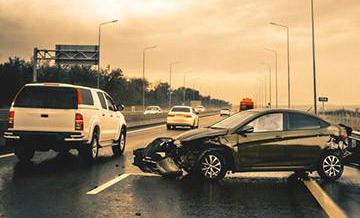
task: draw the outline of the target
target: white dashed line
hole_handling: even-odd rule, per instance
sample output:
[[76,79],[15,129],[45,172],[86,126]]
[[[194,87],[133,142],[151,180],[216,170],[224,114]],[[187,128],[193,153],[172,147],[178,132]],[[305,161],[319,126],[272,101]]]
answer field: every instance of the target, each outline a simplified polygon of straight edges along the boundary
[[130,175],[132,174],[123,174],[105,183],[86,193],[86,194],[91,195],[95,195],[106,189],[115,184],[126,178]]
[[0,155],[0,159],[3,158],[10,157],[16,155],[13,153],[9,153],[11,154]]

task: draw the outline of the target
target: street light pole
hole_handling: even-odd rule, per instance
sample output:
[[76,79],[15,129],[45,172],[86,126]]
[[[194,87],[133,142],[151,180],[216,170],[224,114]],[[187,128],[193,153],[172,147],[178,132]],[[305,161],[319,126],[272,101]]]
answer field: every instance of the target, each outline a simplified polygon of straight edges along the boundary
[[313,0],[311,0],[311,9],[312,27],[312,43],[313,67],[313,80],[314,104],[314,111],[316,115],[317,113],[317,91],[316,74],[316,65],[315,48],[315,37],[314,28],[315,30],[314,23],[314,11]]
[[169,78],[169,109],[171,108],[172,92],[171,88],[172,78],[172,71],[173,65],[180,63],[178,62],[172,62],[170,63]]
[[143,82],[142,87],[142,107],[144,112],[145,110],[145,59],[146,51],[152,49],[156,48],[156,46],[150,46],[152,47],[147,47],[143,49],[143,73],[142,84]]
[[[269,103],[268,105],[271,109],[272,103],[272,85],[271,81],[272,83],[271,74],[271,68],[270,64],[266,63],[261,63],[264,65],[268,67],[269,79]],[[265,73],[265,77],[266,79],[266,75]]]
[[276,104],[276,108],[278,108],[278,69],[277,65],[278,67],[277,60],[277,51],[272,49],[265,48],[265,50],[269,51],[273,53],[275,57],[275,90]]
[[98,33],[98,68],[97,83],[97,87],[98,89],[100,84],[99,78],[100,80],[100,67],[101,69],[100,60],[100,52],[101,36],[101,26],[107,24],[118,22],[118,20],[111,20],[113,21],[104,22],[99,24]]
[[290,75],[290,64],[289,47],[289,27],[284,25],[272,22],[269,23],[272,25],[279,26],[286,29],[287,33],[287,57],[288,73],[288,108],[292,107],[291,106],[291,92],[290,85],[291,87],[290,80],[291,82]]

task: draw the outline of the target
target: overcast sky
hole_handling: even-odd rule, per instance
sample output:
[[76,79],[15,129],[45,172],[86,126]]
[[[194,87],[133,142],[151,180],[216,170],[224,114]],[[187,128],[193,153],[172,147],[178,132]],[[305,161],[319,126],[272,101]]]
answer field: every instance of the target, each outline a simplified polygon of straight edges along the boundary
[[[242,98],[248,96],[256,98],[268,68],[262,62],[272,64],[272,79],[273,103],[275,99],[275,72],[273,55],[263,49],[270,48],[278,51],[278,73],[279,103],[285,105],[287,101],[286,33],[284,29],[268,24],[272,21],[290,26],[290,51],[292,102],[297,105],[312,105],[312,69],[310,0],[161,0],[68,0],[64,1],[46,0],[0,0],[0,62],[5,61],[10,56],[19,56],[30,60],[34,47],[53,49],[56,44],[96,44],[98,35],[98,23],[118,18],[119,23],[103,26],[101,56],[102,67],[109,64],[112,68],[121,68],[127,77],[140,77],[142,73],[142,49],[148,46],[157,45],[156,49],[147,52],[146,78],[153,82],[169,80],[169,63],[175,61],[182,62],[174,66],[173,79],[173,86],[183,86],[183,77],[186,72],[186,86],[190,87],[194,85],[204,93],[236,103]],[[314,0],[315,4],[316,49],[319,95],[329,97],[330,103],[339,105],[360,104],[360,38],[360,0]]]

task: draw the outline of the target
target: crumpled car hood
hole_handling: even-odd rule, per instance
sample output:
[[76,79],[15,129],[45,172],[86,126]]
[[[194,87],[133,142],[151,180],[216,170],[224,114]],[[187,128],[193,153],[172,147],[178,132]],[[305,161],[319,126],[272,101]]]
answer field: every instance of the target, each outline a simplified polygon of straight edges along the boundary
[[212,137],[226,135],[228,130],[226,129],[219,129],[203,128],[199,128],[201,129],[191,130],[193,131],[188,131],[179,135],[175,138],[175,140],[179,140],[182,142],[190,141],[204,138],[208,137]]

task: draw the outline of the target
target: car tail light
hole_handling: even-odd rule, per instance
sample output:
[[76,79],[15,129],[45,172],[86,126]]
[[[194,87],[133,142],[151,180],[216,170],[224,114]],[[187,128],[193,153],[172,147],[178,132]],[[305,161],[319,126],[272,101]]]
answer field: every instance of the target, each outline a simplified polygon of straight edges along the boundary
[[168,114],[168,117],[175,117],[175,114]]
[[188,114],[185,114],[184,117],[187,118],[192,118],[192,115]]
[[14,124],[15,112],[14,111],[10,111],[9,113],[8,124],[8,128],[14,128]]
[[81,96],[80,89],[76,89],[77,105],[78,103],[78,105],[83,103],[82,94]]
[[75,116],[75,130],[83,130],[84,126],[84,123],[82,114],[78,113],[76,113]]

